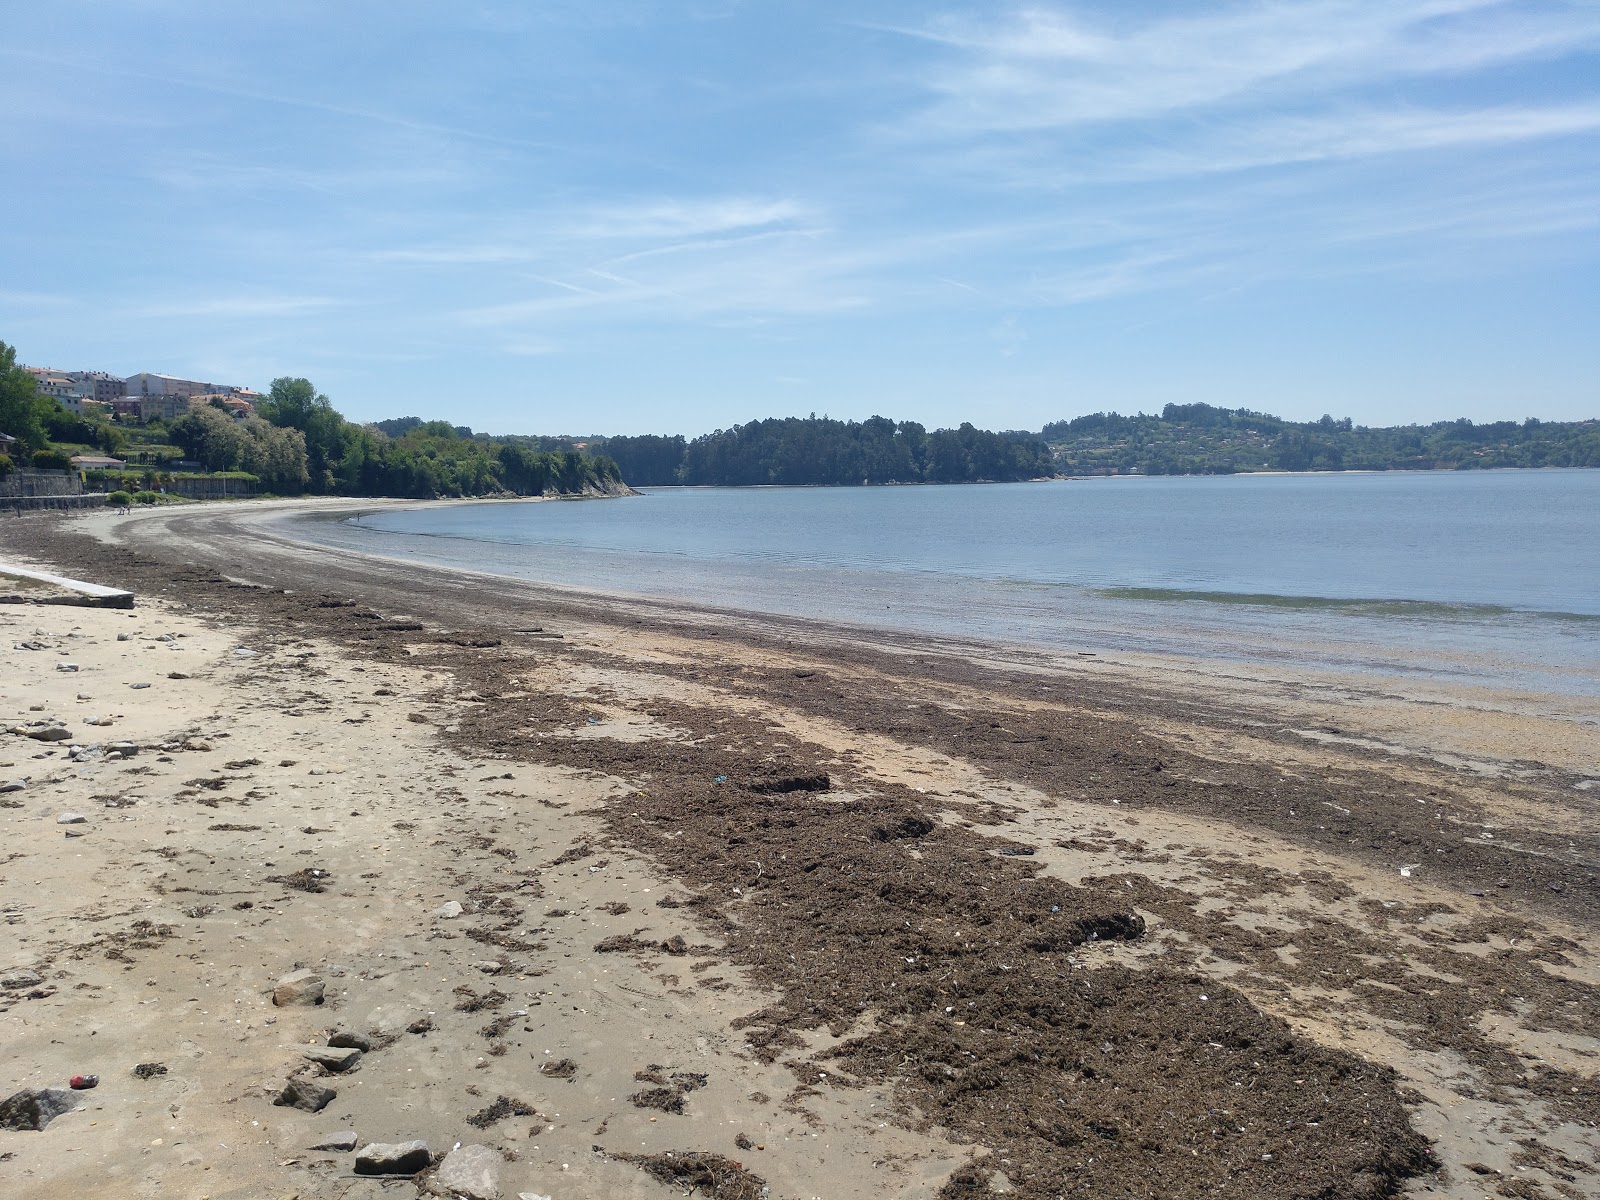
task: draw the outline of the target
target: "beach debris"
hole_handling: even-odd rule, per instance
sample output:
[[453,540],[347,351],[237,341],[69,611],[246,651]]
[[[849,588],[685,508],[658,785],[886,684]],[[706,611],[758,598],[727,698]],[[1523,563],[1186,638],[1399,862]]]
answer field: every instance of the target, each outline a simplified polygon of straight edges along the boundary
[[164,1064],[157,1062],[138,1063],[131,1072],[137,1078],[146,1080],[168,1074],[168,1069]]
[[645,1155],[620,1153],[610,1156],[617,1160],[634,1164],[658,1182],[686,1194],[699,1190],[720,1200],[760,1200],[771,1193],[766,1181],[737,1162],[716,1154],[687,1151]]
[[761,794],[786,794],[799,791],[813,792],[831,790],[831,778],[826,772],[812,775],[783,777],[753,782],[749,786],[751,791]]
[[344,1131],[332,1135],[307,1148],[316,1151],[349,1152],[355,1149],[359,1139],[356,1131]]
[[658,1087],[640,1090],[629,1097],[631,1103],[636,1107],[643,1109],[654,1109],[673,1114],[681,1115],[684,1111],[683,1091],[674,1087]]
[[307,968],[289,973],[278,980],[273,993],[273,1004],[280,1007],[321,1005],[324,1001],[325,982],[317,974]]
[[536,1109],[524,1101],[501,1094],[489,1105],[466,1119],[466,1123],[478,1129],[485,1129],[498,1122],[512,1116],[526,1117],[539,1115]]
[[302,1076],[296,1076],[289,1079],[281,1093],[273,1102],[276,1106],[288,1107],[312,1113],[320,1112],[337,1097],[337,1092]]
[[498,1152],[486,1146],[473,1144],[459,1146],[448,1152],[441,1161],[430,1183],[431,1189],[440,1194],[476,1200],[500,1200],[500,1176],[503,1160]]
[[1413,872],[1423,864],[1417,863],[1399,866],[1399,874],[1403,877],[1410,878]]
[[291,874],[265,877],[267,882],[274,882],[293,889],[313,894],[320,894],[327,890],[326,884],[332,880],[331,873],[324,868],[305,868]]
[[0,1129],[15,1131],[42,1131],[57,1117],[78,1107],[82,1100],[68,1089],[46,1088],[18,1091],[0,1103]]
[[98,1074],[74,1074],[69,1079],[69,1087],[74,1090],[89,1090],[98,1086],[100,1080]]
[[312,1047],[301,1051],[304,1058],[323,1067],[332,1073],[340,1073],[350,1070],[361,1061],[363,1054],[361,1050],[353,1048],[327,1047]]
[[57,672],[76,673],[81,669],[79,664],[68,661],[60,661],[55,664]]
[[397,1143],[370,1143],[360,1151],[355,1162],[355,1174],[360,1175],[413,1175],[430,1165],[433,1158],[426,1142],[420,1139]]
[[539,1068],[540,1074],[552,1078],[570,1079],[577,1074],[577,1064],[570,1058],[563,1058],[558,1060],[543,1062]]

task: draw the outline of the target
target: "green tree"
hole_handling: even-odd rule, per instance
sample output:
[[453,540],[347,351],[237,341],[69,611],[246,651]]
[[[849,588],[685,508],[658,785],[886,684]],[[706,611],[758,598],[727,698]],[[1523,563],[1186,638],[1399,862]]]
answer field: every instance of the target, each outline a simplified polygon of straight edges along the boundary
[[48,439],[44,421],[50,409],[59,408],[53,401],[39,395],[35,377],[17,365],[15,348],[0,341],[0,431],[16,438],[30,451],[44,448]]

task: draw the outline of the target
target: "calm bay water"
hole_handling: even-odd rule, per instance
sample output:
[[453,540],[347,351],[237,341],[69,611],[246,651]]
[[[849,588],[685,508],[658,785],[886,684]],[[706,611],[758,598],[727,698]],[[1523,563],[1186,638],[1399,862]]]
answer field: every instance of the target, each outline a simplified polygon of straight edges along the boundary
[[987,486],[825,489],[656,489],[642,497],[586,503],[489,503],[375,513],[316,528],[317,541],[576,587],[676,599],[707,605],[1063,650],[1129,649],[1424,673],[1571,694],[1600,695],[1600,471],[1555,471],[1118,479]]

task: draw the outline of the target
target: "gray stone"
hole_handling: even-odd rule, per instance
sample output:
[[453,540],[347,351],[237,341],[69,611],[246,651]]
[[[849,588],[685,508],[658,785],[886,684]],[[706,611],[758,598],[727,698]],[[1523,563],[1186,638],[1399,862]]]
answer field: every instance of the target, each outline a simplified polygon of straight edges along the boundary
[[46,742],[57,742],[70,740],[72,736],[69,730],[63,726],[53,725],[26,730],[27,736],[35,740]]
[[373,1047],[373,1042],[370,1036],[362,1032],[340,1029],[329,1036],[327,1043],[328,1047],[353,1049],[368,1053]]
[[464,910],[462,905],[456,901],[449,901],[433,911],[433,916],[444,919],[451,919],[461,916]]
[[16,1131],[42,1131],[55,1118],[78,1107],[82,1099],[68,1089],[46,1088],[19,1091],[0,1103],[0,1129]]
[[308,969],[302,969],[283,976],[276,985],[273,994],[274,1006],[311,1006],[323,1003],[325,987],[324,981],[316,974]]
[[138,751],[138,747],[135,743],[127,741],[112,742],[108,748],[112,751],[118,752],[125,757],[132,757],[136,755]]
[[44,982],[42,975],[33,970],[24,968],[10,971],[0,976],[0,986],[9,989],[17,989],[37,987]]
[[427,1167],[431,1161],[431,1154],[426,1142],[420,1139],[391,1144],[372,1143],[363,1148],[356,1158],[354,1171],[358,1175],[413,1175]]
[[311,1047],[302,1051],[303,1056],[308,1060],[322,1066],[331,1072],[341,1073],[350,1069],[361,1061],[363,1054],[362,1050],[351,1048]]
[[296,1076],[288,1080],[282,1092],[274,1101],[275,1105],[293,1108],[312,1113],[319,1112],[334,1100],[337,1095],[336,1091],[303,1077]]
[[76,663],[65,661],[61,661],[56,664],[56,669],[61,672],[74,673],[80,671],[80,665]]
[[68,811],[60,813],[56,819],[58,824],[65,825],[83,824],[87,822],[87,817],[82,814]]
[[343,1152],[354,1151],[359,1138],[354,1131],[345,1131],[333,1135],[307,1148],[311,1150]]
[[20,778],[13,780],[0,782],[0,794],[15,792],[25,790],[26,786],[26,780]]
[[463,1146],[446,1153],[430,1183],[431,1189],[440,1194],[476,1200],[500,1200],[501,1194],[499,1184],[503,1158],[498,1152],[488,1147],[476,1144]]
[[133,690],[145,690],[150,688],[152,686],[147,682],[138,682],[127,685]]

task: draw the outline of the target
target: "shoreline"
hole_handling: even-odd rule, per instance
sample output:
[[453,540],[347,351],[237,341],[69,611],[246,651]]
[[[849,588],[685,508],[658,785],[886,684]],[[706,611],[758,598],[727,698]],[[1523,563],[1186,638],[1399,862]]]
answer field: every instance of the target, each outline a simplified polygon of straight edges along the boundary
[[[412,880],[448,878],[475,837],[540,863],[569,842],[589,853],[533,872],[543,889],[628,876],[635,917],[606,916],[625,949],[516,950],[517,968],[579,970],[602,1008],[669,1002],[719,1053],[710,1091],[683,1096],[688,1113],[647,1119],[621,1092],[580,1088],[608,1136],[572,1127],[566,1176],[527,1176],[532,1191],[574,1195],[655,1195],[658,1186],[613,1153],[632,1148],[610,1129],[738,1159],[781,1195],[930,1195],[975,1150],[990,1175],[1031,1197],[1092,1155],[1099,1188],[1157,1186],[1182,1197],[1240,1177],[1250,1195],[1361,1195],[1373,1185],[1475,1198],[1488,1171],[1555,1187],[1557,1159],[1596,1163],[1598,1029],[1581,1004],[1600,977],[1586,942],[1595,925],[1593,796],[1560,769],[1486,775],[1390,751],[1379,737],[1407,701],[1307,696],[1305,679],[1224,681],[1162,665],[997,656],[992,648],[566,593],[497,577],[467,577],[411,564],[322,552],[188,506],[123,522],[93,517],[118,543],[88,541],[84,523],[31,523],[26,550],[106,583],[136,584],[141,608],[266,644],[283,667],[279,722],[309,687],[362,725],[317,723],[325,748],[366,771],[351,811],[379,804],[369,746],[404,744],[398,778],[454,760],[467,806],[443,845],[400,839]],[[1391,1131],[1385,1146],[1314,1124],[1268,1137],[1266,1114],[1302,1112],[1292,1071],[1338,1061],[1361,1090],[1345,1107]],[[1131,1023],[1080,1034],[1050,1032],[1006,998],[1091,980],[1114,1002],[1080,1019]],[[1299,1057],[1288,1075],[1260,1053],[1178,1049],[1219,1021],[1291,1040]],[[741,1151],[726,1121],[757,1108],[793,1135],[819,1134],[838,1152]],[[1235,1139],[1176,1125],[1135,1101],[1157,1080],[1167,1108],[1243,1103]],[[460,1130],[482,1071],[465,1058],[429,1084],[435,1128]],[[1115,1100],[1080,1072],[1044,1073],[1013,1051],[1050,1045],[1119,1084]],[[514,1050],[485,1068],[545,1112],[547,1085]],[[756,1070],[787,1073],[786,1100],[769,1110],[721,1087]],[[1006,1106],[1065,1086],[1074,1099],[1056,1133]],[[1024,950],[1037,931],[1014,914],[1053,905],[1072,920],[1054,950]],[[317,833],[320,860],[360,861],[371,832]],[[981,1021],[942,1017],[929,992],[947,970]],[[1134,937],[1075,942],[1071,929],[1121,913],[1140,919]],[[333,1187],[311,1167],[272,1169],[263,1150],[259,1170],[310,1197]],[[576,811],[489,797],[493,762],[511,769],[519,788]],[[782,865],[823,845],[861,885]],[[257,768],[257,812],[295,803],[271,768]],[[356,700],[354,672],[430,706],[415,723],[418,701]],[[1405,1152],[1408,1124],[1433,1139],[1442,1174]],[[386,787],[384,805],[437,816],[452,809]],[[954,915],[990,931],[988,947],[950,941]],[[383,981],[366,965],[347,984],[369,1008]],[[821,775],[830,790],[761,791],[755,785]],[[485,986],[464,959],[432,989]],[[645,886],[691,902],[677,913],[639,904]],[[293,663],[299,642],[335,668],[309,677]],[[470,851],[502,883],[528,868]],[[1411,705],[1409,739],[1431,743],[1428,710]],[[682,912],[689,957],[662,950]],[[11,631],[46,621],[31,610],[0,613]],[[498,902],[491,890],[471,902],[493,927]],[[386,931],[408,954],[426,934]],[[52,875],[30,842],[26,870]],[[1318,728],[1319,712],[1342,713],[1336,732]],[[541,899],[513,927],[540,924]],[[579,920],[602,920],[592,893]],[[877,912],[889,895],[907,921]],[[225,712],[228,683],[205,702]],[[663,1032],[661,1009],[638,1032]],[[104,978],[113,997],[135,980]]]

